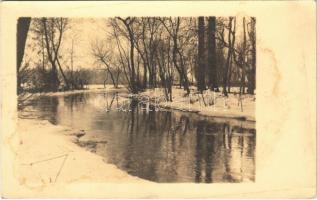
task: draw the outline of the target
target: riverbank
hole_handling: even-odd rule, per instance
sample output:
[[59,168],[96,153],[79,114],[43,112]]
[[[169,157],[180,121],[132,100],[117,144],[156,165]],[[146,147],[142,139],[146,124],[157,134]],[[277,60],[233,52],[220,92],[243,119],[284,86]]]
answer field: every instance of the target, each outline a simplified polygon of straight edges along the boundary
[[30,93],[28,94],[35,96],[33,97],[42,96],[59,96],[75,94],[83,93],[87,93],[104,92],[127,92],[127,90],[124,85],[119,85],[118,88],[116,88],[112,85],[107,84],[105,87],[102,85],[89,85],[87,88],[78,90],[72,90],[55,92],[51,92],[35,93]]
[[[128,98],[134,97],[143,102],[149,101],[153,105],[158,108],[164,108],[196,113],[203,116],[229,119],[233,119],[254,122],[256,121],[255,116],[255,105],[256,99],[255,95],[245,94],[239,95],[237,90],[236,93],[229,93],[227,97],[223,95],[221,91],[217,92],[204,91],[203,95],[197,93],[196,87],[191,87],[191,94],[188,96],[184,90],[177,87],[173,87],[173,102],[165,101],[164,91],[162,88],[148,89],[135,95],[129,95],[127,90],[123,84],[116,88],[111,85],[106,85],[106,88],[102,85],[90,85],[88,89],[60,92],[37,93],[33,94],[31,98],[35,98],[41,96],[59,96],[83,93],[92,93],[105,92],[109,93],[118,92],[119,101]],[[239,88],[232,88],[233,91]]]
[[216,92],[204,91],[203,95],[195,93],[195,89],[193,89],[192,93],[188,96],[184,90],[173,86],[173,101],[171,102],[163,100],[165,98],[163,89],[149,89],[135,96],[143,101],[150,100],[152,104],[159,108],[165,108],[179,110],[187,112],[193,112],[203,116],[232,119],[242,120],[254,122],[256,121],[255,116],[255,104],[256,100],[255,95],[244,94],[240,96],[236,93],[230,93],[227,98],[220,92]]
[[43,121],[24,119],[18,119],[17,129],[14,135],[4,139],[5,145],[3,155],[7,155],[6,156],[3,168],[7,170],[4,174],[3,194],[7,197],[19,197],[16,192],[17,190],[21,196],[27,196],[31,195],[39,196],[43,195],[47,192],[51,193],[55,191],[61,192],[66,184],[97,183],[118,183],[122,182],[129,183],[137,183],[150,182],[133,176],[119,169],[114,165],[106,163],[104,158],[88,151],[74,143],[79,135],[75,136],[78,131],[61,126],[56,126],[51,124],[47,121]]

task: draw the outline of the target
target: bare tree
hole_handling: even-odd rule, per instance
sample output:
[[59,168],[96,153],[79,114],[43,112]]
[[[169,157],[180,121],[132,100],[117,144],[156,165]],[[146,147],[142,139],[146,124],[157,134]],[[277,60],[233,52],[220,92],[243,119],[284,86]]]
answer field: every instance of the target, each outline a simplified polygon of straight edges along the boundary
[[[140,19],[136,19],[134,24],[135,32],[134,43],[135,41],[135,47],[141,58],[144,66],[143,82],[143,86],[145,89],[147,80],[150,88],[156,87],[157,72],[155,60],[155,55],[157,48],[157,43],[154,41],[158,39],[157,37],[161,34],[162,30],[160,29],[161,25],[160,21],[154,17],[144,17]],[[149,79],[147,79],[147,72],[149,75]]]
[[244,94],[245,92],[245,83],[246,67],[247,61],[246,63],[247,53],[247,43],[246,34],[246,30],[245,25],[246,27],[245,21],[245,17],[243,17],[243,38],[242,49],[240,49],[239,62],[242,69],[241,83],[240,88],[240,95],[241,93]]
[[[105,65],[106,70],[110,76],[111,79],[114,87],[117,88],[118,86],[118,82],[120,71],[118,67],[116,65],[112,58],[114,57],[110,49],[106,47],[105,43],[101,41],[96,41],[96,42],[91,44],[92,55],[94,56],[97,61]],[[116,75],[115,73],[116,71]]]
[[197,89],[201,92],[206,89],[205,78],[205,61],[206,63],[205,56],[205,38],[204,36],[205,32],[205,28],[204,17],[198,17],[198,63],[196,73],[197,85]]
[[125,49],[125,44],[121,44],[123,43],[122,37],[127,38],[128,38],[128,36],[123,34],[126,34],[125,30],[123,30],[123,29],[118,22],[118,20],[114,18],[112,18],[108,21],[108,26],[113,30],[111,31],[109,39],[114,40],[117,52],[116,56],[121,69],[122,69],[124,76],[125,77],[128,84],[128,85],[127,89],[131,92],[132,92],[134,87],[136,87],[132,85],[131,77],[131,73],[130,60],[128,50]]
[[209,83],[209,87],[210,89],[215,91],[219,91],[218,84],[218,78],[217,67],[218,63],[217,62],[216,43],[216,35],[215,37],[216,31],[216,17],[208,17],[208,24],[207,39],[208,59],[208,69]]
[[228,91],[230,94],[231,85],[233,70],[233,63],[235,51],[235,44],[236,28],[236,19],[234,16],[233,21],[233,25],[232,25],[233,27],[231,32],[232,36],[231,44],[230,45],[229,49],[231,49],[231,54],[229,60],[229,64],[228,77],[228,81],[227,85],[228,87]]
[[[229,73],[231,63],[232,55],[234,50],[235,34],[235,27],[236,21],[235,17],[229,17],[228,28],[227,26],[228,32],[228,42],[227,44],[224,42],[224,45],[225,43],[227,48],[228,46],[227,52],[227,56],[226,60],[225,69],[223,75],[223,94],[226,96],[228,96],[227,86],[230,84]],[[223,37],[222,39],[223,41],[225,41]]]
[[251,56],[252,60],[250,72],[248,74],[248,93],[253,94],[256,87],[255,76],[256,78],[256,27],[256,19],[253,17],[251,17],[250,29],[248,32],[249,37],[251,45]]
[[124,18],[124,19],[120,17],[116,17],[116,19],[117,19],[123,23],[128,33],[128,37],[130,46],[130,52],[129,50],[130,56],[129,54],[130,60],[129,59],[130,73],[131,71],[130,76],[131,89],[132,93],[137,93],[139,89],[137,84],[136,77],[135,63],[134,52],[135,48],[134,37],[133,24],[135,20],[135,18],[134,17],[130,17]]
[[[218,35],[216,38],[222,46],[227,48],[227,56],[225,69],[224,73],[223,78],[224,85],[226,85],[230,88],[230,81],[233,75],[240,77],[240,93],[245,93],[246,81],[246,77],[248,82],[247,88],[248,88],[247,92],[254,95],[255,83],[256,54],[255,37],[255,18],[251,17],[251,22],[246,24],[246,19],[244,16],[242,26],[242,38],[237,45],[234,44],[235,38],[235,27],[236,25],[235,18],[229,18],[229,24],[226,28],[226,25],[222,24],[223,30],[218,31]],[[228,43],[224,37],[224,28],[228,29]],[[238,68],[234,74],[233,73],[233,65],[232,61],[234,61]],[[227,92],[224,87],[224,94],[228,93]],[[246,30],[248,29],[248,39],[247,37]],[[228,56],[230,52],[230,57]]]
[[39,38],[44,39],[44,43],[47,56],[49,62],[51,67],[48,83],[49,90],[53,91],[57,91],[59,86],[60,82],[58,78],[58,68],[65,83],[67,89],[69,89],[69,82],[64,72],[60,62],[60,58],[59,51],[62,43],[63,35],[67,29],[68,25],[68,19],[64,18],[34,18],[34,32],[38,34]]
[[172,96],[173,75],[173,71],[170,53],[171,49],[171,42],[169,36],[166,40],[162,39],[158,41],[158,49],[156,54],[157,64],[158,62],[160,81],[161,79],[161,84],[164,90],[165,97],[167,101],[173,101]]
[[69,70],[71,70],[70,77],[71,87],[72,89],[75,88],[74,77],[74,38],[72,38],[71,43],[70,56],[71,64],[70,62],[71,67],[70,65],[71,69]]
[[174,19],[171,17],[167,18],[161,18],[160,20],[164,26],[166,30],[172,39],[173,43],[173,60],[174,66],[178,72],[181,85],[183,85],[188,94],[190,93],[188,76],[186,71],[185,66],[183,55],[179,47],[178,40],[179,42],[179,32],[181,20],[180,17],[178,17]]

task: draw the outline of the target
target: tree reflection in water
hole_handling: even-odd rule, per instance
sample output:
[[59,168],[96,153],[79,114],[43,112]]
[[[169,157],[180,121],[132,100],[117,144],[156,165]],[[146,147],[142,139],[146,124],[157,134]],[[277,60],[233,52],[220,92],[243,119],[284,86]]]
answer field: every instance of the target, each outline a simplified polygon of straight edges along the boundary
[[[153,108],[147,113],[144,106],[132,101],[129,116],[126,120],[121,121],[121,127],[128,123],[128,141],[126,145],[123,137],[121,153],[119,154],[125,155],[123,162],[116,163],[121,168],[126,170],[130,173],[139,177],[158,182],[204,182],[208,183],[217,182],[233,182],[254,181],[255,171],[254,172],[255,133],[253,129],[248,129],[237,126],[233,127],[226,123],[216,123],[189,117],[185,113],[170,111],[163,111],[155,112]],[[112,157],[117,157],[110,154],[110,162]],[[113,151],[119,151],[115,147]]]
[[[106,161],[111,163],[133,175],[156,182],[203,182],[207,183],[224,182],[243,182],[255,180],[255,156],[256,136],[254,125],[250,127],[244,122],[233,123],[228,121],[217,122],[211,118],[206,118],[191,114],[178,111],[164,110],[156,111],[152,106],[149,112],[145,106],[135,101],[131,101],[125,112],[114,109],[120,104],[112,95],[98,94],[77,94],[63,97],[43,97],[34,102],[33,106],[40,118],[49,120],[53,123],[65,125],[78,129],[84,129],[88,133],[82,138],[87,142],[92,138],[96,145],[90,145],[94,152],[105,157]],[[107,141],[107,143],[98,143],[98,141]]]

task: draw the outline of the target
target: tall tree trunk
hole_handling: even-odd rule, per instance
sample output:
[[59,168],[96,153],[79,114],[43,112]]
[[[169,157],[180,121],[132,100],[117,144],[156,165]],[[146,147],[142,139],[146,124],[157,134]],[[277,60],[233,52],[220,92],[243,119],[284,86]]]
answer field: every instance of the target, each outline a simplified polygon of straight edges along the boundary
[[132,93],[136,93],[138,92],[138,88],[136,82],[136,74],[134,62],[134,50],[135,46],[134,39],[134,34],[132,28],[132,23],[134,22],[130,20],[133,20],[129,18],[123,19],[119,17],[117,18],[122,21],[124,24],[128,32],[130,45],[130,64],[131,68],[130,81],[132,88],[131,87]]
[[235,41],[236,24],[236,18],[233,18],[233,30],[231,30],[232,35],[232,39],[230,47],[231,51],[230,59],[229,63],[228,76],[228,92],[230,93],[231,86],[231,82],[233,66],[233,57],[235,53],[234,51]]
[[42,34],[41,37],[41,43],[42,57],[42,68],[44,72],[45,69],[45,54],[44,39],[44,34]]
[[208,57],[208,63],[209,71],[208,69],[209,83],[209,88],[214,91],[219,91],[218,85],[217,68],[217,63],[216,44],[216,39],[215,35],[216,31],[216,17],[209,17],[208,20],[208,28],[207,37]]
[[69,88],[69,82],[61,66],[61,64],[57,56],[56,62],[57,60],[57,64],[61,73],[66,85],[66,90],[70,89]]
[[205,30],[204,17],[198,17],[198,63],[196,72],[197,88],[200,92],[201,92],[206,89],[205,80],[205,50],[204,46],[205,42],[204,34]]
[[224,75],[223,78],[223,94],[226,96],[228,96],[227,90],[228,80],[228,76],[230,61],[232,49],[231,48],[231,42],[232,44],[231,40],[232,30],[231,32],[232,28],[232,23],[233,17],[229,17],[229,22],[228,39],[228,46],[229,44],[228,49],[227,58],[226,62]]
[[29,17],[22,17],[18,19],[17,28],[17,64],[16,68],[17,72],[17,93],[18,95],[21,91],[22,90],[21,85],[21,81],[18,75],[19,75],[19,69],[20,69],[23,58],[25,48],[26,38],[27,40],[27,35],[29,28],[31,20],[31,18]]
[[110,77],[112,81],[114,88],[117,88],[117,84],[112,72],[111,71],[108,67],[107,70],[110,75]]
[[55,62],[51,62],[52,68],[50,72],[49,78],[48,78],[47,82],[48,88],[46,88],[50,91],[53,91],[54,92],[58,91],[58,88],[60,83],[58,77],[57,67]]
[[147,67],[143,61],[143,67],[144,65],[143,72],[143,89],[146,89],[147,87]]
[[178,49],[177,40],[177,35],[173,40],[174,45],[173,46],[173,63],[175,67],[179,74],[180,81],[184,87],[184,90],[186,90],[188,95],[190,92],[189,85],[189,81],[187,76],[184,70],[183,66],[179,66],[177,60]]
[[240,95],[241,93],[244,94],[245,92],[245,82],[246,68],[245,70],[246,66],[245,65],[247,64],[246,59],[247,54],[245,53],[247,52],[246,45],[246,38],[245,17],[243,19],[243,47],[242,62],[243,60],[242,65],[242,75],[240,89]]
[[42,18],[42,22],[43,24],[46,48],[49,62],[51,63],[52,68],[50,72],[48,83],[48,87],[49,91],[57,91],[58,89],[59,83],[58,76],[57,72],[56,59],[53,59],[52,54],[53,53],[50,45],[48,33],[47,26],[46,21],[47,23],[47,19],[46,18]]
[[74,86],[74,82],[73,69],[73,61],[74,63],[73,59],[74,55],[73,57],[74,53],[74,46],[73,42],[74,44],[74,39],[72,39],[71,54],[71,86],[73,90]]
[[248,93],[250,94],[254,94],[254,91],[256,87],[256,80],[255,82],[256,74],[256,28],[255,30],[256,21],[254,17],[251,17],[251,32],[249,33],[249,37],[251,41],[251,45],[252,51],[251,49],[252,60],[251,69],[249,75],[250,73],[248,80]]
[[[190,94],[189,83],[189,82],[186,71],[184,68],[184,62],[181,55],[182,55],[179,49],[177,39],[178,41],[178,35],[180,24],[180,17],[177,17],[176,19],[175,26],[171,32],[170,28],[162,21],[162,23],[163,25],[169,34],[172,39],[173,42],[172,59],[174,66],[179,74],[180,82],[180,84],[184,86],[184,90],[186,90],[187,94]],[[179,56],[181,66],[180,67],[177,60],[177,56]],[[170,21],[172,21],[171,19],[170,17]]]

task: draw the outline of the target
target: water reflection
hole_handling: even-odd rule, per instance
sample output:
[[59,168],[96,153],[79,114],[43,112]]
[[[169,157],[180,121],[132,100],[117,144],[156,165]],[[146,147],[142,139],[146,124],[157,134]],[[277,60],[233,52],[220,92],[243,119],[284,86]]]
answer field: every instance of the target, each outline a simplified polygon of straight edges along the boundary
[[52,123],[65,125],[86,130],[87,134],[81,138],[83,146],[104,157],[111,163],[133,175],[156,182],[204,182],[208,183],[221,182],[242,182],[255,180],[255,156],[256,136],[254,126],[245,123],[217,122],[192,114],[176,111],[161,110],[156,112],[151,107],[151,111],[146,110],[146,105],[142,105],[135,101],[130,101],[127,108],[128,112],[119,112],[115,108],[123,105],[110,94],[78,94],[61,97],[47,97],[41,98],[34,102],[33,106],[40,118],[49,119]]

